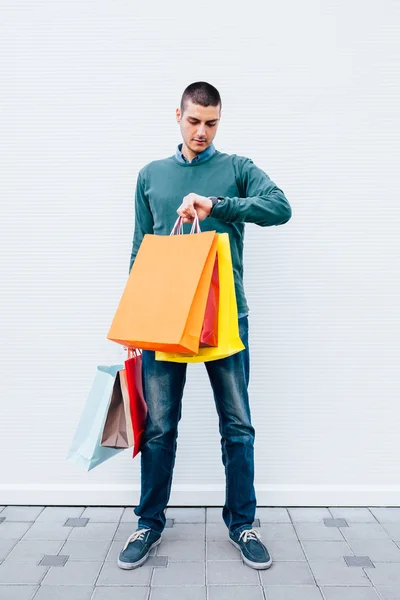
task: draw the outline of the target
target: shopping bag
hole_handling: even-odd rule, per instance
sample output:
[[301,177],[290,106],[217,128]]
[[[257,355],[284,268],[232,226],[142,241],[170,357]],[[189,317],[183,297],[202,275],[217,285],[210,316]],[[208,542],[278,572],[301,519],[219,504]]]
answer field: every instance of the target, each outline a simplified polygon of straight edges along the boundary
[[142,353],[138,350],[128,348],[128,357],[125,363],[126,380],[129,394],[130,404],[130,411],[133,434],[133,459],[141,449],[142,437],[146,427],[147,409],[147,405],[144,398],[142,380]]
[[144,236],[109,331],[107,338],[125,346],[153,350],[163,350],[194,353],[198,352],[210,284],[215,261],[218,239],[215,230],[202,233],[164,236],[149,234]]
[[111,448],[107,448],[100,445],[100,441],[109,404],[111,394],[117,372],[124,367],[122,365],[114,365],[110,366],[98,366],[96,374],[77,428],[74,435],[67,457],[68,460],[87,471],[88,471],[122,451],[122,449]]
[[129,393],[127,379],[126,370],[125,368],[119,372],[120,376],[121,391],[124,405],[125,413],[125,417],[127,426],[128,447],[133,447],[134,443],[134,439],[132,422]]
[[218,346],[218,322],[219,300],[219,284],[218,261],[218,254],[215,259],[215,261],[211,281],[203,324],[200,339],[200,343],[199,347],[214,347]]
[[218,337],[218,347],[199,348],[196,354],[182,354],[157,351],[155,355],[156,360],[175,362],[186,362],[190,363],[205,362],[220,359],[237,353],[245,348],[239,336],[238,315],[230,246],[229,237],[228,233],[218,234],[218,246],[219,292]]
[[[101,446],[124,449],[133,445],[132,424],[130,416],[129,395],[125,380],[125,371],[124,369],[117,372],[114,382],[101,439]],[[126,414],[129,410],[129,415]]]

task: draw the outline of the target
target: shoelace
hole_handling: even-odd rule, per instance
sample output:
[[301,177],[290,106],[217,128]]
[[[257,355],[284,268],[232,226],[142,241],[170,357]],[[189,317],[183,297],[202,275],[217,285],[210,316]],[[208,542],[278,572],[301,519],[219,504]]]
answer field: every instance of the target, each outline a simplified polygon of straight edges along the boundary
[[136,531],[132,534],[129,537],[125,545],[123,550],[127,550],[126,549],[129,544],[129,543],[134,542],[138,540],[142,541],[145,533],[149,531],[150,531],[149,527],[148,529],[140,529]]
[[248,540],[257,540],[261,541],[261,536],[258,530],[254,529],[249,529],[241,532],[239,536],[239,541],[243,536],[243,540],[246,544]]

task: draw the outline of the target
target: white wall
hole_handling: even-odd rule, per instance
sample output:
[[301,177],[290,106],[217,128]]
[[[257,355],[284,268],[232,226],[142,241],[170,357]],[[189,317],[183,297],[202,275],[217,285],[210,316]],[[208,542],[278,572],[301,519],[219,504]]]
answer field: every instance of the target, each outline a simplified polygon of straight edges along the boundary
[[[105,338],[127,277],[133,230],[133,199],[137,171],[149,161],[171,155],[181,140],[174,114],[184,88],[193,81],[207,80],[219,89],[223,104],[222,121],[214,144],[219,150],[251,157],[285,192],[293,208],[293,219],[284,226],[267,228],[247,227],[245,251],[246,287],[251,308],[250,335],[252,358],[251,403],[256,435],[256,486],[259,505],[325,505],[400,504],[399,369],[399,106],[400,13],[397,2],[326,0],[229,3],[131,3],[120,0],[3,2],[0,37],[3,131],[0,143],[3,163],[0,228],[1,338],[0,504],[137,504],[139,496],[140,462],[127,451],[87,474],[64,460],[98,364],[121,361],[120,347]],[[190,366],[170,504],[223,504],[224,484],[216,414],[203,366]]]

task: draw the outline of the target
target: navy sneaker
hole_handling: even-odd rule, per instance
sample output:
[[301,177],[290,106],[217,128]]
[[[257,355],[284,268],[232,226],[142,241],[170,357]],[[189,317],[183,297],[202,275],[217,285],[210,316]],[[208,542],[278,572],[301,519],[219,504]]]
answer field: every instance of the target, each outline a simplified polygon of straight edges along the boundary
[[118,566],[123,569],[133,569],[142,565],[147,559],[152,548],[161,543],[161,534],[154,531],[148,528],[141,528],[130,535],[118,558]]
[[262,542],[260,534],[258,530],[252,528],[243,530],[235,535],[229,532],[229,540],[234,546],[240,550],[244,562],[251,567],[257,569],[266,569],[270,567],[272,563],[272,559],[267,549]]

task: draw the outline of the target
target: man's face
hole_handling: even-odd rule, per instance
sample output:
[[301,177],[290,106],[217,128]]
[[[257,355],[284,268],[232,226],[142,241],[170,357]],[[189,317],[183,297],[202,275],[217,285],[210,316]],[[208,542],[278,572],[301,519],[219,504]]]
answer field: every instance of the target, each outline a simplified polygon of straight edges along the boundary
[[220,106],[210,106],[206,107],[193,103],[189,100],[182,115],[180,109],[176,109],[176,113],[177,121],[180,125],[181,132],[184,143],[193,153],[197,154],[203,151],[210,146],[216,134],[221,115]]

